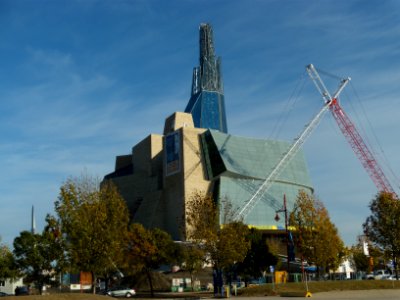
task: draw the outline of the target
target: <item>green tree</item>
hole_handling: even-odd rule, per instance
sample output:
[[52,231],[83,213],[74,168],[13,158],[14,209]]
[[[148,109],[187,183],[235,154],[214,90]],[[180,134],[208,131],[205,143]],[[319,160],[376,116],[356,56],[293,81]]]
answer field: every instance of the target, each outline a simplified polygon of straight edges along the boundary
[[324,206],[322,202],[316,199],[303,191],[299,191],[294,208],[290,215],[290,225],[295,227],[297,231],[297,243],[298,250],[302,255],[305,260],[309,263],[315,264],[318,268],[318,272],[322,271],[325,272],[329,270],[336,269],[339,265],[344,255],[344,245],[339,235],[336,227],[331,221],[327,210]]
[[93,283],[93,293],[95,293],[96,282],[98,275],[106,276],[111,273],[117,271],[117,265],[124,259],[122,254],[126,237],[129,219],[127,206],[114,185],[109,181],[104,182],[101,187],[95,179],[83,176],[75,179],[69,179],[61,188],[59,197],[55,204],[55,209],[59,218],[63,234],[66,240],[66,247],[71,265],[77,271],[91,272]]
[[191,280],[191,286],[193,292],[194,290],[194,275],[200,271],[203,267],[206,255],[205,251],[198,245],[190,243],[185,244],[181,246],[180,256],[182,260],[183,264],[183,269],[189,272]]
[[52,277],[61,270],[64,265],[64,249],[59,239],[52,230],[54,218],[48,215],[46,219],[47,224],[44,230],[41,234],[37,234],[27,231],[21,232],[19,236],[14,239],[14,253],[16,264],[23,274],[25,274],[28,282],[33,282],[39,289],[41,294],[44,284],[49,284]]
[[369,206],[372,214],[368,217],[363,225],[364,231],[369,240],[385,252],[389,252],[392,259],[395,264],[396,276],[398,279],[398,272],[397,261],[400,255],[400,203],[396,196],[390,193],[382,192],[377,194],[375,198],[371,202]]
[[372,268],[371,271],[375,269],[380,269],[385,268],[384,263],[385,253],[387,258],[389,256],[391,256],[386,254],[388,254],[387,250],[386,252],[379,247],[375,245],[371,244],[368,245],[369,257],[372,258],[371,265]]
[[202,248],[207,254],[208,261],[212,264],[217,277],[215,282],[219,290],[222,286],[222,280],[221,275],[224,270],[228,270],[236,263],[243,261],[250,247],[250,243],[247,239],[249,228],[241,222],[234,221],[229,217],[232,215],[227,204],[223,207],[228,208],[223,210],[222,220],[225,220],[224,224],[219,224],[220,214],[219,206],[215,202],[211,195],[207,195],[197,192],[192,196],[186,211],[186,219],[188,226],[186,230],[187,239]]
[[157,228],[149,230],[143,227],[140,223],[132,223],[127,234],[125,253],[124,256],[129,267],[134,267],[136,272],[145,272],[149,283],[152,297],[154,296],[154,291],[152,277],[152,271],[159,268],[162,264],[167,264],[173,260],[173,254],[176,249],[175,245],[169,234]]
[[372,245],[368,245],[367,241],[365,236],[358,236],[356,245],[355,243],[348,251],[349,253],[348,257],[352,265],[352,268],[359,272],[372,272],[372,263],[375,262],[376,254],[378,254],[378,257],[381,256],[381,253],[377,253]]
[[362,248],[361,248],[356,245],[357,246],[354,246],[350,249],[351,259],[352,264],[358,272],[359,271],[368,272],[369,268],[369,260],[368,256],[365,255]]
[[58,272],[58,273],[66,270],[69,266],[68,255],[67,257],[65,240],[61,232],[61,225],[59,221],[52,215],[48,214],[46,217],[46,224],[42,233],[42,237],[46,242],[47,246],[43,249],[49,253],[53,253],[51,256],[53,259],[52,263],[53,271]]
[[16,265],[15,262],[14,257],[12,252],[7,246],[0,243],[0,280],[11,279],[11,280],[15,279],[20,275]]
[[247,286],[248,279],[253,278],[257,278],[261,276],[271,265],[275,266],[278,261],[277,257],[271,253],[265,236],[262,235],[261,231],[254,228],[252,228],[247,238],[250,242],[250,248],[243,262],[238,263],[237,269],[239,273],[244,277]]

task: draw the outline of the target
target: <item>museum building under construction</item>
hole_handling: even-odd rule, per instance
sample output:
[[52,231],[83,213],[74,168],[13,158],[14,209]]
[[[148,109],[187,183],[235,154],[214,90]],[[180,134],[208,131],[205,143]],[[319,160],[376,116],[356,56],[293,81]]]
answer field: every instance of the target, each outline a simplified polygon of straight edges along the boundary
[[[229,203],[233,210],[239,210],[247,203],[267,177],[289,147],[291,143],[284,141],[257,139],[228,134],[221,71],[221,59],[215,57],[212,27],[208,24],[200,24],[200,65],[194,69],[191,96],[185,112],[176,112],[166,118],[163,134],[151,134],[132,148],[132,154],[117,156],[114,172],[105,176],[104,180],[113,180],[128,205],[132,222],[138,222],[149,228],[157,227],[166,231],[176,240],[185,240],[185,231],[186,227],[185,212],[194,193],[199,192],[212,194],[222,211],[224,203]],[[249,212],[242,216],[243,222],[254,227],[267,230],[284,228],[284,220],[275,221],[276,211],[282,208],[284,194],[287,199],[287,210],[291,210],[300,189],[311,194],[313,190],[303,152],[299,151],[296,155],[286,166],[270,187]]]

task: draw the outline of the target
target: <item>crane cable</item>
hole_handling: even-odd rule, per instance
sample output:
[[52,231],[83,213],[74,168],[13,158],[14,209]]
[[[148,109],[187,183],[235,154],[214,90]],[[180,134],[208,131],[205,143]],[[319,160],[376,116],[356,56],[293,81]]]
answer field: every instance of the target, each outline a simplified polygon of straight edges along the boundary
[[[398,177],[393,170],[390,165],[390,163],[383,148],[381,144],[374,128],[372,124],[369,119],[365,109],[355,88],[354,85],[350,84],[352,88],[354,94],[362,110],[362,112],[366,120],[371,132],[376,144],[377,144],[379,151],[378,155],[383,158],[383,162],[386,167],[395,181],[397,187],[400,188],[399,182],[400,182],[399,178]],[[374,150],[374,147],[372,147],[371,143],[369,143],[372,150]],[[365,136],[367,136],[366,133]]]
[[[357,120],[362,132],[363,132],[363,136],[370,150],[377,155],[383,158],[383,162],[387,169],[389,171],[396,183],[396,185],[400,190],[400,184],[399,186],[400,181],[398,177],[394,172],[390,165],[389,161],[383,149],[376,133],[373,126],[369,119],[365,109],[355,88],[351,81],[350,84],[352,90],[358,103],[361,108],[362,114],[365,119],[366,120],[376,144],[377,144],[379,149],[380,153],[376,153],[375,149],[369,139],[365,129],[358,114],[358,110],[354,108],[353,104],[351,100],[348,96],[346,91],[343,92],[347,97],[349,101],[348,102]],[[316,68],[318,72],[332,78],[342,80],[343,78],[341,77],[323,70]]]
[[330,73],[321,69],[315,67],[316,71],[317,70],[319,74],[323,74],[334,79],[339,80],[343,80],[343,77],[341,77],[337,75]]
[[295,104],[296,104],[300,94],[303,89],[305,84],[306,72],[303,72],[300,77],[294,89],[286,102],[286,103],[283,110],[273,128],[269,137],[269,139],[277,139],[279,136],[282,130],[288,119],[291,112],[295,106]]

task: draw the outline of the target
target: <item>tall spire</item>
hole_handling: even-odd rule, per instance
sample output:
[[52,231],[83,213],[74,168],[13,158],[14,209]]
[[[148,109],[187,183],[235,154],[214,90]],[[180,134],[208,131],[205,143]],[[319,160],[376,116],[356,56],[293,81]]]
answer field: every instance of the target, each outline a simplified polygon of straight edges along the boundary
[[35,218],[34,211],[34,207],[32,204],[31,219],[31,233],[34,234],[35,234],[36,228]]
[[215,54],[213,36],[213,31],[211,25],[203,23],[199,29],[199,43],[200,49],[199,66],[194,68],[192,82],[191,97],[185,111],[192,114],[195,127],[216,129],[223,132],[227,133],[227,128],[222,79],[221,70],[221,61],[220,57],[216,58]]
[[200,67],[201,88],[202,90],[215,91],[223,93],[220,72],[220,64],[221,62],[220,57],[215,58],[215,54],[213,38],[213,32],[212,27],[208,24],[200,24],[200,41],[199,39],[200,46]]

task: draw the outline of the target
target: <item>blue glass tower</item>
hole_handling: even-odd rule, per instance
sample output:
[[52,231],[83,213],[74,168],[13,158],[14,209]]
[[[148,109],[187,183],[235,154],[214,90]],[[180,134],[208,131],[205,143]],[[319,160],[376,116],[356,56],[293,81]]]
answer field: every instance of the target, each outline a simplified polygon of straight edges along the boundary
[[224,100],[223,87],[221,69],[221,59],[215,57],[213,41],[213,34],[212,27],[208,24],[200,24],[200,65],[194,68],[193,73],[191,96],[185,111],[192,114],[195,127],[200,128],[208,128],[217,130],[227,134],[227,125]]

